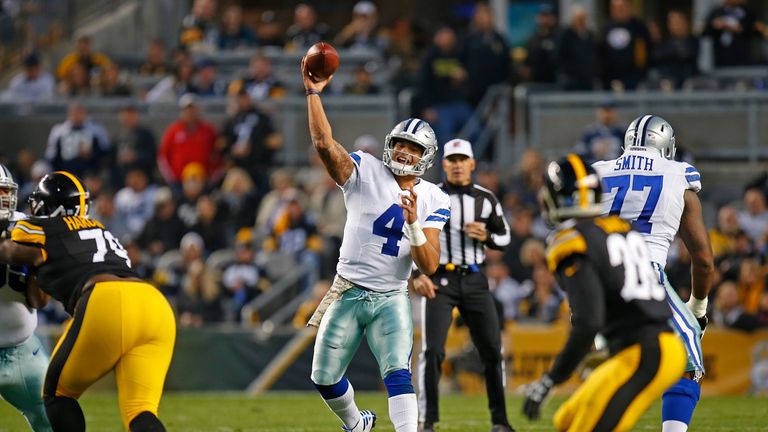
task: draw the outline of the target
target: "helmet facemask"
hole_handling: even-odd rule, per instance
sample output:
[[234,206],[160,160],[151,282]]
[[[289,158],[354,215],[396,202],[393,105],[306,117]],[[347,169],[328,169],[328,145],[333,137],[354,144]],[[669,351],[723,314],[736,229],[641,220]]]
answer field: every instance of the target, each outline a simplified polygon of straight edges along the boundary
[[0,164],[0,190],[3,190],[0,194],[0,220],[10,220],[17,208],[18,192],[18,185],[12,178],[9,170]]
[[[413,118],[404,121],[395,126],[391,132],[386,136],[384,145],[383,162],[395,175],[402,176],[421,176],[432,166],[437,152],[437,144],[434,132],[427,122]],[[414,164],[409,165],[398,161],[398,155],[395,151],[395,144],[397,140],[410,142],[422,147],[424,151],[420,157],[408,153],[411,159],[415,157],[419,160]]]

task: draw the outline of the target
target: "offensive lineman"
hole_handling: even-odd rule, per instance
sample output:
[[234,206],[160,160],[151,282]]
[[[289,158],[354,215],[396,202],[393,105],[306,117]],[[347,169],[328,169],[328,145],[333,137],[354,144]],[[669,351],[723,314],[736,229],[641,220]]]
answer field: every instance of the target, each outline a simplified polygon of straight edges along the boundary
[[413,261],[424,274],[433,274],[439,263],[440,252],[439,233],[450,215],[450,199],[437,186],[419,177],[432,165],[437,149],[434,131],[426,122],[412,118],[397,124],[386,138],[383,161],[361,151],[349,154],[334,138],[319,96],[332,77],[315,82],[308,72],[302,58],[302,73],[307,99],[311,140],[330,176],[343,190],[347,214],[337,273],[333,286],[308,323],[319,328],[314,350],[311,379],[328,406],[343,422],[345,431],[370,431],[375,425],[376,415],[369,411],[359,412],[354,400],[354,390],[344,374],[364,334],[377,362],[389,396],[388,405],[390,418],[397,432],[416,432],[418,416],[416,396],[411,382],[410,359],[413,342],[413,326],[407,284]]
[[[27,298],[27,275],[24,269],[0,263],[0,332],[0,396],[20,411],[35,432],[52,431],[46,415],[42,397],[43,383],[48,362],[48,358],[34,332],[37,325],[37,317],[36,310],[29,306],[41,307],[44,303],[35,303],[35,299]],[[16,221],[24,219],[25,215],[16,211],[18,187],[7,167],[0,163],[0,237],[5,236],[7,228]]]
[[86,430],[84,414],[77,400],[88,387],[111,370],[115,372],[120,410],[124,426],[132,432],[162,432],[166,429],[157,417],[158,407],[175,340],[175,318],[168,302],[158,289],[138,278],[131,268],[128,254],[116,238],[98,221],[87,218],[89,194],[77,177],[68,172],[58,171],[44,177],[29,198],[31,217],[15,223],[10,240],[0,240],[0,262],[28,266],[43,291],[63,303],[67,312],[73,317],[53,351],[44,381],[43,396],[47,416],[55,432],[82,432]]
[[[714,270],[713,257],[702,215],[701,204],[697,195],[701,188],[700,173],[688,163],[673,161],[676,150],[674,129],[663,118],[653,115],[643,115],[632,121],[625,134],[624,153],[618,159],[593,163],[603,182],[603,214],[616,215],[633,222],[635,229],[644,234],[650,253],[650,259],[665,287],[673,315],[672,326],[684,342],[689,357],[685,372],[678,382],[664,393],[662,410],[663,432],[686,432],[700,395],[700,380],[704,373],[700,340],[707,323],[706,313],[708,296],[712,283]],[[684,304],[664,274],[669,246],[678,232],[690,254],[692,265],[691,272],[692,292],[688,302]]]
[[553,419],[556,430],[573,432],[592,431],[629,431],[652,402],[679,379],[685,365],[685,349],[668,324],[671,312],[665,301],[665,291],[648,259],[648,250],[642,235],[631,229],[629,223],[615,216],[597,217],[600,213],[601,183],[595,171],[578,156],[570,154],[565,160],[550,163],[545,173],[545,183],[540,193],[544,217],[557,226],[556,232],[548,238],[547,261],[549,269],[555,273],[559,283],[567,292],[572,314],[572,328],[566,344],[549,371],[538,380],[527,387],[523,413],[531,419],[539,418],[541,405],[553,386],[566,381],[590,349],[596,334],[600,331],[607,340],[611,357],[599,366],[579,388],[557,411]]

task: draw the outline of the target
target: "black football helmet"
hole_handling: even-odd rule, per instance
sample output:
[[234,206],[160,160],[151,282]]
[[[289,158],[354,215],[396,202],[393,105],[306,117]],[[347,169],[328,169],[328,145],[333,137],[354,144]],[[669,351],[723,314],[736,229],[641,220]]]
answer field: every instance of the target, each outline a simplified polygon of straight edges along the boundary
[[90,203],[89,194],[78,177],[66,171],[57,171],[43,177],[28,199],[32,216],[39,217],[78,216],[87,217]]
[[601,197],[602,191],[600,179],[592,166],[584,163],[581,157],[575,154],[569,154],[566,158],[551,162],[548,166],[545,173],[545,183],[541,188],[539,195],[544,218],[554,225],[558,224],[568,219],[594,217],[602,213]]

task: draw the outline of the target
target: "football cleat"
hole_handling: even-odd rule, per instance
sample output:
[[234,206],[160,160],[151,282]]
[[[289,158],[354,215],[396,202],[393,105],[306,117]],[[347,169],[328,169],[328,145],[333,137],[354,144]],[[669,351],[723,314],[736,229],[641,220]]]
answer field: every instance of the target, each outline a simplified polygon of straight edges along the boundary
[[351,428],[347,428],[342,425],[342,430],[348,432],[368,432],[372,430],[375,426],[376,422],[376,415],[374,412],[367,410],[360,411],[361,419],[355,426]]

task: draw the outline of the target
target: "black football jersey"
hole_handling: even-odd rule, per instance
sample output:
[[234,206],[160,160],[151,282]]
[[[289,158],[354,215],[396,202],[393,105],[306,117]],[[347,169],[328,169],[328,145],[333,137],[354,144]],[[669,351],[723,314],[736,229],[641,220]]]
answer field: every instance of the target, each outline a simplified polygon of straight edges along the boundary
[[547,250],[547,259],[550,270],[556,273],[558,279],[567,278],[575,271],[569,267],[569,258],[578,253],[590,261],[597,273],[604,291],[606,317],[605,326],[601,331],[612,346],[627,345],[643,325],[665,323],[672,317],[671,310],[666,299],[666,291],[660,280],[659,274],[652,266],[645,241],[641,234],[632,230],[629,223],[615,216],[610,216],[579,221],[573,226],[557,232],[551,240]]
[[136,277],[126,251],[117,239],[99,221],[76,216],[46,218],[32,218],[17,222],[11,233],[11,239],[16,242],[40,248],[44,262],[33,271],[42,290],[64,304],[68,313],[72,314],[83,286],[89,278],[97,274],[111,274],[122,277]]

